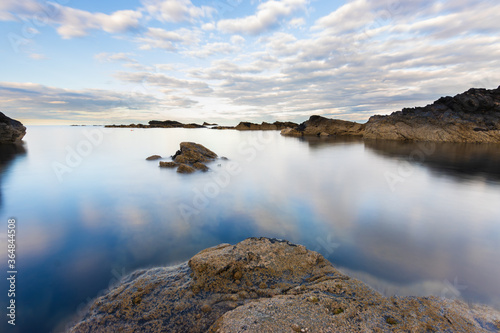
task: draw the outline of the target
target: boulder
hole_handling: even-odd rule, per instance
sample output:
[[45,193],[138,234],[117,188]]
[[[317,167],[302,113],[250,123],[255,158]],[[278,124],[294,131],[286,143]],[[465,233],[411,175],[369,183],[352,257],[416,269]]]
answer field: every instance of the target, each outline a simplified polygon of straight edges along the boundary
[[184,164],[179,164],[178,169],[177,167],[177,172],[179,173],[188,174],[192,173],[196,171],[196,169],[188,165]]
[[196,143],[190,142],[182,142],[180,145],[180,150],[172,157],[175,162],[180,163],[189,164],[193,164],[198,162],[202,163],[212,161],[217,158],[217,154],[208,149],[202,145]]
[[19,144],[26,133],[26,127],[22,125],[22,123],[16,120],[10,118],[5,115],[0,111],[0,144]]
[[154,155],[147,157],[146,160],[157,160],[163,158],[159,155]]
[[425,107],[407,108],[387,116],[374,116],[367,121],[364,139],[387,139],[405,141],[427,141],[473,143],[500,143],[500,87],[492,90],[482,89],[472,89],[453,97],[444,97]]
[[385,297],[359,281],[339,272],[321,255],[304,247],[281,240],[265,238],[249,238],[235,245],[223,244],[199,252],[186,263],[175,266],[136,271],[125,278],[106,294],[96,299],[81,321],[71,328],[70,332],[242,332],[419,332],[485,332],[498,330],[500,326],[500,312],[486,306],[468,305],[460,301],[431,297]]

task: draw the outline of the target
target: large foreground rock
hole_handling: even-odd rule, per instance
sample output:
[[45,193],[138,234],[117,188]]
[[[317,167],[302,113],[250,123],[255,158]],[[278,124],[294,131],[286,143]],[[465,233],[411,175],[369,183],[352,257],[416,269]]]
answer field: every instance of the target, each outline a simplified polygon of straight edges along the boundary
[[316,115],[310,117],[310,119],[296,127],[290,127],[282,130],[281,134],[285,136],[363,136],[365,125],[354,122],[346,121],[335,119],[330,119]]
[[0,144],[10,144],[14,143],[16,144],[20,143],[22,139],[26,133],[26,127],[23,126],[21,122],[10,118],[5,115],[0,111]]
[[410,141],[462,142],[475,143],[500,143],[500,87],[492,90],[482,89],[471,89],[464,93],[451,97],[444,97],[425,107],[407,108],[387,116],[372,116],[366,125],[364,139],[386,139]]
[[72,332],[295,332],[498,332],[500,325],[500,312],[484,306],[468,306],[462,302],[430,297],[384,297],[362,283],[339,272],[321,255],[302,246],[274,239],[262,238],[249,238],[235,245],[224,244],[202,251],[185,263],[177,266],[137,271],[122,280],[120,284],[95,301],[82,320],[72,328]]

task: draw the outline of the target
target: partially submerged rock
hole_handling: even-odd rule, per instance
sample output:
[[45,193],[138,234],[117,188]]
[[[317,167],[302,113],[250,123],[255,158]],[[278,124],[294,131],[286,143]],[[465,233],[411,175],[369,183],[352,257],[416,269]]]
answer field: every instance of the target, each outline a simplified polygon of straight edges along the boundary
[[22,123],[16,120],[10,118],[1,112],[0,113],[0,144],[19,144],[26,133],[26,127],[22,125]]
[[485,306],[469,306],[462,302],[432,297],[384,297],[361,282],[339,272],[321,255],[302,246],[279,240],[264,238],[249,238],[235,245],[223,244],[201,251],[187,262],[177,266],[137,271],[126,277],[114,288],[94,302],[82,320],[73,327],[69,332],[241,332],[373,332],[495,332],[500,321],[500,312]]
[[407,141],[461,142],[466,143],[500,143],[500,87],[492,90],[482,89],[472,89],[453,97],[444,97],[425,107],[407,108],[387,116],[372,116],[366,124],[365,139],[387,139]]
[[159,166],[161,167],[172,168],[177,167],[177,172],[182,173],[192,173],[198,170],[204,171],[208,171],[209,169],[204,163],[213,161],[218,158],[217,154],[200,144],[195,143],[191,142],[182,142],[180,145],[180,149],[172,156],[173,162],[160,162]]
[[157,160],[163,158],[159,155],[154,155],[147,157],[146,160]]
[[310,119],[303,123],[295,127],[287,128],[281,131],[281,134],[285,136],[341,136],[345,135],[352,136],[363,136],[365,125],[354,122],[346,121],[335,119],[330,119],[320,116],[310,116]]

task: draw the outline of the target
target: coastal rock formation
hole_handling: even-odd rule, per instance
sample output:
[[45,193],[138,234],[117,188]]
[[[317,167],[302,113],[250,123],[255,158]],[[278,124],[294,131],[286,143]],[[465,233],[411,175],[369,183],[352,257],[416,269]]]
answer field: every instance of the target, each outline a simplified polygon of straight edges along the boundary
[[107,125],[104,127],[111,128],[205,128],[206,126],[193,123],[185,124],[181,123],[181,122],[169,120],[163,121],[152,120],[151,122],[150,120],[148,125],[141,124],[119,125]]
[[281,131],[281,135],[288,136],[342,136],[346,135],[353,136],[363,136],[365,125],[354,122],[340,120],[334,119],[330,119],[315,115],[316,116],[311,116],[309,120],[297,126],[286,128]]
[[168,168],[173,168],[177,167],[177,172],[182,173],[192,173],[198,170],[204,171],[208,171],[209,169],[204,163],[208,162],[213,161],[218,158],[217,154],[200,144],[195,143],[191,142],[182,142],[180,145],[180,149],[172,156],[173,162],[160,162],[158,166]]
[[187,262],[176,266],[137,271],[124,278],[119,284],[103,296],[96,300],[82,319],[69,332],[249,332],[471,332],[497,332],[500,328],[500,312],[485,306],[469,306],[460,301],[431,297],[384,297],[359,281],[339,272],[322,256],[301,246],[277,239],[261,238],[249,238],[235,245],[223,244],[201,251]]
[[492,90],[482,89],[471,89],[464,93],[451,97],[444,97],[425,107],[407,108],[387,116],[372,116],[366,125],[364,139],[385,139],[409,141],[463,142],[474,143],[500,143],[500,87]]
[[16,144],[20,143],[22,139],[26,133],[26,127],[23,126],[21,122],[10,118],[5,115],[0,111],[0,144],[10,144],[14,143]]
[[262,122],[262,124],[257,124],[249,122],[240,122],[234,129],[243,131],[248,130],[280,130],[291,127],[295,127],[299,125],[298,124],[291,122],[279,122],[277,121],[273,123]]

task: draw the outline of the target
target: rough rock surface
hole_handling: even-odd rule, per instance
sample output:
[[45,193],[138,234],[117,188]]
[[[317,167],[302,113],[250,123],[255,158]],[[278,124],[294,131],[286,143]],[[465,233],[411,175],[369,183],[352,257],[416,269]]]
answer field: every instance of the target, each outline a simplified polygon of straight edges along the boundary
[[0,111],[0,144],[10,144],[14,143],[16,144],[20,143],[22,139],[26,133],[26,127],[23,126],[21,122],[10,118],[5,115]]
[[295,127],[290,127],[282,130],[280,134],[287,136],[341,136],[345,135],[354,136],[362,136],[364,133],[364,129],[365,125],[353,122],[334,119],[330,119],[319,116],[311,116],[309,120]]
[[471,89],[464,93],[451,97],[444,97],[425,107],[407,108],[387,116],[372,116],[366,125],[364,139],[386,139],[410,141],[462,142],[475,143],[500,143],[500,87],[492,90],[482,89]]
[[120,284],[103,296],[96,299],[82,320],[73,327],[69,332],[308,332],[498,332],[500,328],[500,312],[484,306],[469,306],[461,302],[431,297],[384,297],[359,281],[340,273],[321,255],[302,246],[279,240],[264,238],[249,238],[235,245],[224,244],[201,251],[187,262],[177,266],[137,271],[122,280]]
[[152,155],[148,157],[147,156],[146,160],[157,160],[163,158],[159,155]]
[[204,163],[212,161],[218,158],[217,154],[203,146],[203,145],[191,142],[182,142],[180,145],[180,149],[172,156],[173,162],[160,162],[158,166],[168,168],[173,168],[177,167],[177,172],[182,173],[187,173],[187,174],[195,172],[197,170],[206,171],[210,170]]

